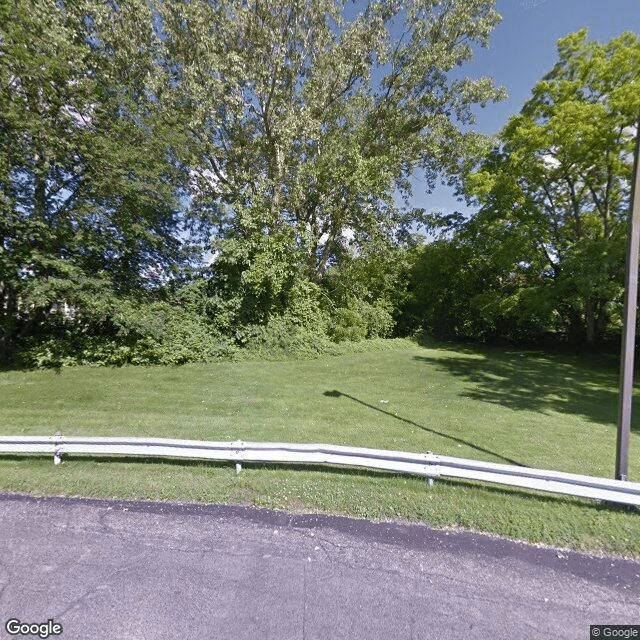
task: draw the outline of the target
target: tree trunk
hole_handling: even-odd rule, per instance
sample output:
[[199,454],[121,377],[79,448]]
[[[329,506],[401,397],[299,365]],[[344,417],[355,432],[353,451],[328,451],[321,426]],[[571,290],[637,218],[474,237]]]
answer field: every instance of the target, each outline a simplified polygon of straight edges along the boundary
[[585,300],[585,310],[586,332],[586,336],[587,344],[593,345],[595,340],[595,331],[596,327],[595,318],[595,306],[592,298],[588,296]]
[[597,311],[595,317],[595,323],[596,337],[599,342],[604,338],[605,333],[605,329],[607,325],[608,319],[608,315],[606,309],[606,303],[603,299],[598,300]]

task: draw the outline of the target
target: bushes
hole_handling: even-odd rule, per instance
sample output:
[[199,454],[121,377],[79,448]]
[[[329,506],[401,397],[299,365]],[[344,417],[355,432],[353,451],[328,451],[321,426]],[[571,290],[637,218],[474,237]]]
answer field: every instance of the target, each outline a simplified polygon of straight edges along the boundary
[[[256,287],[246,285],[245,270],[233,275],[225,263],[215,265],[207,276],[174,290],[170,288],[148,293],[138,299],[118,297],[112,294],[88,295],[73,301],[73,314],[50,316],[42,331],[32,336],[21,350],[19,363],[29,367],[58,367],[76,364],[88,364],[118,366],[128,364],[178,364],[253,357],[314,357],[338,352],[336,343],[355,343],[368,339],[389,337],[395,328],[391,291],[398,281],[393,275],[393,264],[384,271],[380,256],[376,256],[375,270],[365,259],[353,258],[344,274],[337,268],[322,286],[288,270],[285,279],[264,287],[268,300],[258,296]],[[276,282],[269,277],[267,284]]]
[[361,315],[351,308],[343,307],[336,309],[331,321],[329,328],[329,335],[334,342],[352,341],[354,342],[362,340],[366,334],[366,324]]
[[374,245],[356,257],[350,257],[340,267],[335,267],[328,272],[324,285],[329,303],[331,320],[327,332],[333,341],[338,342],[390,337],[396,329],[396,318],[407,296],[407,289],[411,260],[411,252],[399,246]]
[[328,329],[329,335],[334,342],[351,341],[355,342],[367,338],[390,337],[396,322],[387,309],[380,305],[374,305],[361,300],[352,299],[349,306],[337,308],[333,315]]
[[245,344],[246,353],[250,356],[257,356],[267,358],[278,358],[291,356],[298,357],[315,357],[331,353],[332,344],[325,333],[297,324],[287,317],[273,316],[266,325],[256,325],[248,329]]
[[231,340],[215,332],[199,318],[166,303],[143,304],[137,307],[128,301],[122,301],[119,309],[100,321],[77,323],[72,327],[61,328],[53,335],[32,344],[20,354],[21,364],[31,367],[57,367],[78,364],[86,364],[120,366],[126,364],[181,364],[192,361],[202,361],[206,362],[232,357],[236,349]]

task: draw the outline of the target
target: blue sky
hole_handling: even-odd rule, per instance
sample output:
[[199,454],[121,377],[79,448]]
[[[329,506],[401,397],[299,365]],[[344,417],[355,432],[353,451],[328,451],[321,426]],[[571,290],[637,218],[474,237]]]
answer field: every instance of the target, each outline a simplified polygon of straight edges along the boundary
[[[487,75],[492,77],[498,85],[505,86],[510,97],[504,102],[490,105],[477,111],[477,129],[490,134],[499,131],[512,114],[519,112],[537,81],[553,67],[557,59],[556,43],[559,38],[586,26],[589,30],[589,38],[605,42],[627,30],[640,35],[640,0],[496,0],[496,7],[504,19],[493,32],[488,50],[477,49],[475,61],[463,68],[463,72],[472,77]],[[415,181],[413,204],[429,210],[454,211],[468,212],[463,203],[457,202],[450,189],[442,187],[432,194],[426,194],[419,181]]]

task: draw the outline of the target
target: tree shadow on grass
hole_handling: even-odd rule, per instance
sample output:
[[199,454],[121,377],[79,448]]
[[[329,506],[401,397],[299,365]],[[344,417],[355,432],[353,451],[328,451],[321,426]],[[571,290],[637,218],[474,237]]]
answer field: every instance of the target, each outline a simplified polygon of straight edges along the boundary
[[422,430],[471,448],[475,450],[492,456],[506,463],[521,466],[526,466],[521,463],[500,454],[477,445],[471,442],[422,425],[365,402],[349,394],[335,390],[323,392],[325,396],[337,398],[341,397],[345,397],[368,408],[384,414],[405,423],[416,427]]
[[[445,354],[434,357],[414,355],[414,359],[469,383],[466,389],[460,391],[460,396],[475,400],[499,405],[517,411],[532,411],[545,414],[552,412],[581,416],[590,421],[615,426],[618,407],[618,371],[615,359],[596,355],[588,356],[584,355],[576,356],[552,354],[535,351],[520,351],[497,348],[465,348],[448,347]],[[640,422],[636,418],[630,427],[634,431],[640,431]]]

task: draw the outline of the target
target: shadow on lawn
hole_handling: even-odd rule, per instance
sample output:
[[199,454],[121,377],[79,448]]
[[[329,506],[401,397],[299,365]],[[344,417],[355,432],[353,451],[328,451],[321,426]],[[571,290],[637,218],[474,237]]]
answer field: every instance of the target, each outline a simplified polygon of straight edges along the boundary
[[[525,410],[543,413],[556,412],[582,416],[589,421],[616,426],[618,403],[618,372],[616,360],[609,357],[580,355],[576,356],[549,354],[543,352],[464,347],[459,349],[449,347],[446,355],[431,357],[414,355],[415,359],[470,383],[466,389],[459,391],[462,397],[500,405],[516,411]],[[634,419],[631,426],[632,431],[640,432],[640,421]]]
[[323,392],[325,396],[337,398],[341,397],[345,397],[364,406],[379,412],[410,425],[414,426],[422,430],[447,439],[460,444],[465,445],[473,449],[493,456],[507,463],[519,466],[525,466],[523,464],[501,455],[495,452],[476,445],[471,442],[436,430],[417,423],[375,406],[367,403],[355,397],[343,392],[336,390]]

